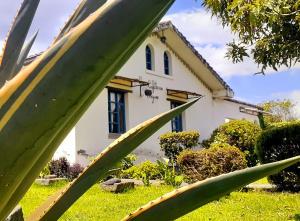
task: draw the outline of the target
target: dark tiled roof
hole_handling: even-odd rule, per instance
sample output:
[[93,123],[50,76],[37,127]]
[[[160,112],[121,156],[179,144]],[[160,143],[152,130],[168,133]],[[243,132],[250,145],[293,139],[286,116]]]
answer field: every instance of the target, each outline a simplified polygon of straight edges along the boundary
[[161,22],[154,30],[154,32],[157,32],[169,29],[173,30],[182,40],[187,46],[198,58],[210,71],[225,88],[230,90],[233,91],[231,88],[221,77],[210,65],[195,48],[186,38],[176,27],[171,21],[167,21],[165,22]]
[[235,103],[247,106],[254,108],[257,108],[258,110],[262,110],[264,109],[260,106],[252,104],[247,102],[241,101],[234,99],[224,99],[224,100]]

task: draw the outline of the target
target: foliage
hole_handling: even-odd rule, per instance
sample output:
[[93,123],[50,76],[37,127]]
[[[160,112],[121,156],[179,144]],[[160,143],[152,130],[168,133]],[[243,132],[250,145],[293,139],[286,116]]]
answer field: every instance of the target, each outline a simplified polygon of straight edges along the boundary
[[72,165],[69,169],[68,179],[72,181],[73,180],[77,178],[78,178],[78,176],[82,173],[84,169],[80,164],[76,163],[77,164]]
[[[165,184],[170,185],[174,187],[177,187],[181,185],[183,181],[184,177],[182,175],[178,175],[177,171],[176,173],[175,163],[171,161],[171,162],[167,159],[165,159],[165,162],[161,161],[157,161],[157,162],[161,176],[165,183]],[[171,165],[168,164],[171,163]]]
[[158,165],[149,161],[146,161],[138,165],[135,165],[128,169],[123,171],[121,176],[124,178],[131,178],[138,179],[143,181],[144,185],[149,186],[150,184],[150,180],[157,179],[158,179],[161,177],[160,172]]
[[261,65],[262,74],[269,66],[275,70],[282,66],[290,67],[299,61],[300,57],[300,46],[299,42],[300,36],[300,4],[298,0],[268,0],[254,1],[224,0],[220,1],[214,0],[204,0],[204,6],[211,11],[213,15],[220,19],[224,26],[230,26],[231,30],[238,36],[238,40],[228,44],[229,48],[227,56],[235,62],[241,62],[251,54],[257,64]]
[[[42,206],[35,211],[30,218],[33,220],[56,220],[79,198],[97,181],[106,177],[109,170],[115,166],[118,162],[129,154],[149,137],[155,133],[160,128],[176,116],[198,101],[196,98],[195,100],[168,111],[153,118],[133,128],[118,138],[101,153],[94,160],[85,170],[84,173],[75,180],[68,186],[60,191]],[[146,182],[148,178],[144,176]]]
[[219,145],[226,143],[230,145],[238,148],[245,154],[248,166],[251,167],[257,165],[257,157],[255,153],[255,145],[257,137],[260,135],[261,131],[260,127],[254,123],[246,120],[234,120],[229,122],[222,125],[214,131],[213,131],[212,135],[210,139],[204,142],[205,148],[209,148],[211,144],[216,143]]
[[[274,162],[296,156],[300,156],[300,122],[298,123],[291,123],[278,127],[274,127],[263,132],[259,138],[257,142],[257,153],[262,164],[267,163]],[[269,177],[269,181],[274,184],[277,185],[280,190],[295,191],[300,191],[300,162],[288,168],[277,174],[273,175]]]
[[63,157],[56,160],[51,160],[49,164],[47,165],[43,171],[49,171],[49,173],[45,175],[55,175],[60,178],[67,178],[71,181],[75,179],[83,172],[84,168],[79,164],[77,164],[77,163],[71,166],[67,159],[64,157]]
[[296,120],[296,114],[294,109],[296,105],[294,102],[288,99],[284,99],[286,100],[281,100],[269,101],[262,103],[261,106],[263,107],[264,111],[272,113],[272,115],[268,115],[264,116],[265,123],[268,125],[272,124],[273,123],[277,123],[281,122],[292,121]]
[[300,124],[300,120],[295,120],[293,121],[287,122],[287,121],[275,123],[270,124],[268,127],[268,129],[276,128],[280,128],[288,126],[292,124]]
[[[0,104],[0,150],[1,154],[0,167],[1,178],[0,183],[0,220],[4,220],[18,203],[51,158],[62,141],[76,124],[84,113],[123,65],[132,55],[154,28],[172,4],[174,0],[158,1],[147,1],[142,4],[136,0],[109,1],[103,0],[82,0],[73,14],[51,46],[23,68],[24,61],[36,36],[34,36],[26,46],[24,43],[40,0],[24,0],[8,35],[0,61],[0,83],[1,87]],[[88,179],[83,177],[72,184],[81,186],[73,192],[69,189],[58,196],[63,202],[57,201],[46,207],[32,218],[34,220],[39,219],[43,220],[43,216],[50,215],[45,220],[55,220],[92,185],[97,176],[92,176],[87,172]],[[167,116],[177,116],[172,114],[162,116],[161,123],[153,120],[154,124],[144,134],[141,130],[134,134],[138,137],[127,142],[121,142],[125,147],[113,154],[103,154],[108,158],[101,165],[101,170],[97,167],[99,176],[105,173],[117,162],[127,155],[152,133],[170,120]],[[45,208],[50,209],[56,206],[55,213],[51,214],[44,212]],[[177,108],[177,115],[181,113]]]
[[61,178],[65,178],[69,177],[70,169],[70,164],[66,158],[64,157],[63,157],[56,160],[52,160],[49,165],[49,169],[51,174]]
[[121,168],[122,170],[126,170],[132,167],[133,165],[134,167],[134,163],[137,159],[137,156],[133,154],[130,154],[124,158],[121,162]]
[[134,162],[137,160],[137,156],[133,154],[130,154],[124,158],[113,167],[108,173],[108,176],[103,180],[107,180],[110,179],[114,177],[120,177],[122,176],[122,172],[134,166]]
[[223,145],[219,146],[215,143],[213,147],[209,149],[193,151],[192,150],[188,150],[181,153],[178,159],[178,164],[187,179],[188,182],[194,182],[204,180],[208,178],[213,177],[235,171],[243,169],[247,167],[247,163],[244,155],[238,148],[227,145]]
[[41,178],[45,178],[43,177],[47,176],[51,174],[50,170],[49,166],[50,168],[50,164],[48,163],[43,169],[40,173],[39,177]]
[[160,142],[161,150],[164,151],[166,157],[173,161],[176,161],[178,155],[185,149],[190,149],[197,146],[199,142],[199,138],[200,136],[199,132],[195,131],[188,131],[184,132],[170,132],[160,136]]

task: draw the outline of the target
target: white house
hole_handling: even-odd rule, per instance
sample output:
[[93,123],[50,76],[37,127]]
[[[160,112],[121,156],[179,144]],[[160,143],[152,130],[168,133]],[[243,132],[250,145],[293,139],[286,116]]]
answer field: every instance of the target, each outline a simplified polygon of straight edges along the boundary
[[234,100],[234,92],[227,84],[205,60],[170,21],[160,24],[138,49],[118,73],[116,77],[98,97],[61,145],[54,157],[66,156],[73,163],[87,164],[89,158],[98,154],[115,139],[127,130],[146,120],[171,108],[186,102],[192,98],[201,96],[203,98],[184,113],[165,126],[138,148],[135,152],[141,160],[148,159],[153,160],[161,157],[158,136],[169,131],[198,130],[202,139],[207,139],[215,128],[231,119],[247,119],[253,121],[258,121],[255,113],[260,107]]

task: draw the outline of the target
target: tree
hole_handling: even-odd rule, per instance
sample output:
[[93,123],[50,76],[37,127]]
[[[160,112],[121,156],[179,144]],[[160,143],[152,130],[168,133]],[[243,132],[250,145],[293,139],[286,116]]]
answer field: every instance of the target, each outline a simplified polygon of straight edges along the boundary
[[212,0],[204,0],[203,5],[215,16],[221,20],[223,26],[229,26],[234,33],[238,35],[238,40],[228,43],[229,49],[227,55],[234,63],[242,62],[244,58],[252,56],[254,60],[261,68],[263,74],[267,67],[270,67],[277,71],[279,67],[283,66],[290,67],[300,61],[300,0]]
[[296,104],[292,101],[288,99],[283,99],[285,100],[274,100],[265,102],[261,104],[261,105],[266,112],[270,112],[274,115],[269,115],[265,116],[265,120],[267,124],[274,123],[282,122],[287,121],[292,121],[297,119],[296,114],[294,110]]

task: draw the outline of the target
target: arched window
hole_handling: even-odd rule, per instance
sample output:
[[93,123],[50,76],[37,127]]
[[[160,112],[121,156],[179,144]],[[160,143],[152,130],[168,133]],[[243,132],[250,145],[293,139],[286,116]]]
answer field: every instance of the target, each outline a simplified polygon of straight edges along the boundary
[[170,75],[171,73],[171,67],[170,56],[168,52],[164,52],[164,71],[165,75]]
[[146,48],[146,69],[148,70],[152,70],[154,69],[153,58],[153,48],[152,50],[151,46],[147,45]]

